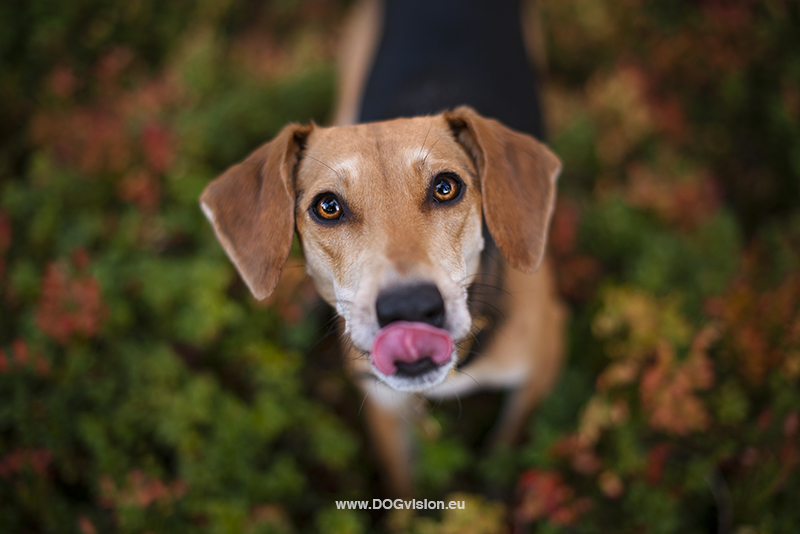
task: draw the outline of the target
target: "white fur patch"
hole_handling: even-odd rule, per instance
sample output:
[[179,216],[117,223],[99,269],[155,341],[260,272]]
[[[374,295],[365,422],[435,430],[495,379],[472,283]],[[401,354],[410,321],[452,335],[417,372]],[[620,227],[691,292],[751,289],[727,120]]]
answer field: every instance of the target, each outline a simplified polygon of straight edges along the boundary
[[424,147],[421,146],[417,147],[410,147],[406,148],[403,152],[403,159],[408,166],[417,166],[421,164],[426,154]]
[[337,175],[344,180],[346,180],[347,176],[359,174],[359,170],[362,166],[360,163],[359,158],[355,157],[350,157],[336,163],[335,166],[337,170]]
[[403,377],[396,375],[386,375],[380,372],[372,362],[370,356],[370,364],[373,372],[383,383],[400,392],[424,392],[440,384],[446,380],[448,375],[454,366],[457,359],[455,351],[449,362],[430,372],[422,376],[416,377]]
[[201,209],[204,214],[207,218],[212,224],[215,223],[215,215],[209,206],[205,203],[201,201],[200,204]]

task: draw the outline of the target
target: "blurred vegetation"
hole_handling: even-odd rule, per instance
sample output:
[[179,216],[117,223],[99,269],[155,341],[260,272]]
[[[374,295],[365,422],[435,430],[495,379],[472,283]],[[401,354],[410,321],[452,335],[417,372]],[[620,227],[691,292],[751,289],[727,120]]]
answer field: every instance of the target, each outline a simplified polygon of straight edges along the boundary
[[267,304],[254,302],[225,257],[196,205],[205,184],[291,121],[327,122],[336,81],[332,55],[346,3],[332,0],[128,2],[35,0],[0,4],[0,445],[0,531],[24,533],[183,532],[462,533],[519,532],[792,533],[800,520],[800,191],[800,8],[795,2],[541,0],[550,63],[544,92],[551,142],[566,164],[550,242],[562,293],[572,306],[569,361],[558,387],[529,422],[530,437],[520,449],[483,456],[478,451],[500,401],[489,394],[435,406],[416,428],[421,498],[467,500],[466,511],[437,515],[336,510],[336,499],[371,499],[382,495],[359,417],[361,397],[343,375],[324,309],[305,278],[299,254],[293,254],[277,292]]

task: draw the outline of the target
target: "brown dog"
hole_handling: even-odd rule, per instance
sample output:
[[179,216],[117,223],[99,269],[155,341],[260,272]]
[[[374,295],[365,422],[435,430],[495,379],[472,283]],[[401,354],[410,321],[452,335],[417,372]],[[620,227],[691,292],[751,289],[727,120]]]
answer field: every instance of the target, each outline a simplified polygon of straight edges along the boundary
[[[350,371],[366,394],[365,408],[371,432],[395,495],[408,495],[412,488],[409,442],[405,427],[420,395],[430,398],[454,397],[482,387],[515,390],[493,437],[499,443],[511,444],[534,404],[552,387],[561,364],[563,312],[546,262],[542,265],[549,222],[553,211],[560,161],[548,148],[531,137],[512,130],[463,106],[439,115],[341,127],[288,125],[271,141],[207,186],[200,203],[225,250],[256,299],[266,298],[276,285],[297,229],[306,260],[306,268],[322,296],[343,318]],[[501,274],[503,287],[488,307],[481,308],[481,279],[497,286]],[[468,344],[489,329],[491,333],[475,358]],[[497,250],[513,269],[503,270],[500,257],[491,256]],[[503,312],[491,318],[495,306]]]

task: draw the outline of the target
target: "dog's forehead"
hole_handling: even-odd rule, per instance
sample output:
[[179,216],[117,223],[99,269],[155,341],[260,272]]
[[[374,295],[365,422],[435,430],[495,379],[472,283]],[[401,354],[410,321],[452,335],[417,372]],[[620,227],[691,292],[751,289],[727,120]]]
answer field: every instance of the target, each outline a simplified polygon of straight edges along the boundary
[[419,168],[424,165],[430,167],[441,167],[456,166],[469,169],[472,165],[465,152],[455,140],[445,120],[440,116],[430,116],[338,127],[318,128],[313,131],[306,146],[298,178],[300,188],[304,189],[320,178],[338,180],[346,182],[364,177],[371,178],[381,176],[388,178],[395,173]]

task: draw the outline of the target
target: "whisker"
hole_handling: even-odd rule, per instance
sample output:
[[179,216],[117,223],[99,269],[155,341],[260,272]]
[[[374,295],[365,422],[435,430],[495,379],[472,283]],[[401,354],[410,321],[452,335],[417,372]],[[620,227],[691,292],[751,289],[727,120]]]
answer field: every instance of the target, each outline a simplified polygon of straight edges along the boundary
[[476,279],[471,282],[464,281],[463,284],[467,286],[486,286],[490,287],[499,291],[505,291],[502,286],[504,278],[500,276],[488,274],[483,274],[485,275],[481,275],[481,278],[493,278],[497,280],[498,285],[492,285],[485,282],[478,282]]
[[368,390],[365,394],[359,407],[358,414],[358,416],[360,416],[364,405],[367,399],[370,394],[377,386],[380,382],[379,383],[380,378],[374,382],[374,383]]
[[483,288],[478,288],[478,290],[470,290],[468,297],[473,300],[476,297],[490,297],[495,296],[510,297],[511,293],[503,292],[497,289],[489,287]]
[[[376,380],[374,385],[371,387],[367,393],[367,395],[372,392],[372,390],[376,388],[378,384],[383,384],[392,391],[394,389],[381,378],[375,375]],[[411,424],[411,419],[409,419],[408,414],[409,410],[404,409],[400,410],[400,414],[403,420],[407,423]],[[366,394],[365,397],[359,410],[359,415],[364,404],[366,400]]]
[[424,157],[422,161],[423,166],[424,165],[431,152],[438,142],[446,135],[447,135],[447,132],[445,132],[441,135],[440,135],[430,148]]
[[[472,337],[472,342],[470,343],[470,347],[465,354],[476,354],[479,352],[470,348],[474,345],[480,345],[477,336],[480,330],[476,325],[473,325],[468,334]],[[454,343],[454,346],[460,350],[464,350],[465,348],[463,345],[464,341]]]
[[484,306],[490,309],[495,313],[502,319],[506,318],[502,310],[490,303],[477,299],[471,299],[471,303]]
[[[337,330],[341,330],[341,328],[337,327],[336,328],[330,327],[327,332],[316,340],[313,345],[308,348],[304,354],[305,358],[309,358],[312,354],[315,349],[323,342],[334,334],[338,334]],[[313,335],[316,336],[318,332],[323,328],[319,326],[315,331]]]
[[449,384],[449,385],[453,392],[458,404],[458,413],[457,420],[460,420],[462,415],[462,404],[459,393],[458,392],[450,381],[446,381],[445,383]]
[[309,278],[308,274],[306,274],[303,279],[303,280],[298,283],[295,287],[293,292],[290,298],[292,300],[296,300],[303,286],[307,281]]
[[[345,340],[343,336],[341,337],[342,343],[343,354],[345,361],[356,361],[362,359],[367,359],[369,356],[369,352],[363,350],[355,346],[354,342],[349,337]],[[346,356],[351,353],[355,353],[355,356]]]
[[479,389],[483,389],[483,387],[473,376],[466,372],[465,371],[456,369],[456,372],[463,374],[469,378],[477,385]]
[[305,154],[304,157],[312,160],[317,162],[331,170],[338,178],[344,181],[345,177],[341,174],[342,173],[331,166],[315,157]]
[[[416,159],[419,159],[424,149],[425,145],[426,142],[433,125],[433,122],[431,122],[427,131],[424,139]],[[425,160],[423,158],[423,165]]]

